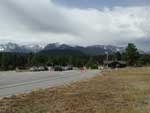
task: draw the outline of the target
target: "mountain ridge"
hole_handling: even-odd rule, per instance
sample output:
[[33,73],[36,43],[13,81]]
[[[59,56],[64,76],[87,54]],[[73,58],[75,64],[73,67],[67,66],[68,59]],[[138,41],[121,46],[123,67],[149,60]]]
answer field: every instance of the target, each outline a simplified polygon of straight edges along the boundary
[[45,46],[38,44],[22,45],[21,45],[14,43],[8,42],[10,43],[4,44],[0,44],[0,52],[11,52],[28,53],[33,52],[38,53],[36,52],[48,51],[46,52],[54,50],[58,51],[60,50],[64,50],[68,51],[66,50],[78,51],[88,55],[101,55],[106,53],[106,52],[111,54],[112,53],[119,51],[120,52],[124,51],[125,48],[123,47],[119,47],[111,45],[99,45],[83,46],[74,46],[66,44],[52,43],[48,44]]

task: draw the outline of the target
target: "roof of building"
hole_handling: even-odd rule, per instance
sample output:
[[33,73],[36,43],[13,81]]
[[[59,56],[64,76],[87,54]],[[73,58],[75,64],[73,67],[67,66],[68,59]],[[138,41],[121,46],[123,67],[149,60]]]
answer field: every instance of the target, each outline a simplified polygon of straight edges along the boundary
[[128,64],[124,61],[104,61],[104,64],[108,64],[117,63],[124,64]]

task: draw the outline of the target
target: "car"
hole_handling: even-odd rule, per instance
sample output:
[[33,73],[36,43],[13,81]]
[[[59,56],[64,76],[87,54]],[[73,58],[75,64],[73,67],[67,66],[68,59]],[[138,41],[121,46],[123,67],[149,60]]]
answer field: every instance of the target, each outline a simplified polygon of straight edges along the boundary
[[45,70],[44,66],[40,66],[39,68],[38,66],[38,71],[45,71]]
[[48,71],[48,68],[46,66],[42,66],[36,67],[38,66],[34,66],[32,67],[28,70],[33,71]]
[[54,69],[54,71],[64,71],[63,67],[59,66],[55,66]]
[[66,66],[62,68],[64,69],[64,71],[74,70],[73,69],[73,67],[71,66]]
[[29,69],[32,73],[33,72],[40,70],[38,68],[38,67],[34,66]]

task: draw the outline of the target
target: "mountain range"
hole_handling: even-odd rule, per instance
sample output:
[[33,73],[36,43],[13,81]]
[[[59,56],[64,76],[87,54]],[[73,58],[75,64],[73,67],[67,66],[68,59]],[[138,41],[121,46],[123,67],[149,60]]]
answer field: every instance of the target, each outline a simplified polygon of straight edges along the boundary
[[10,43],[10,42],[6,44],[0,44],[0,52],[17,52],[21,53],[38,52],[52,52],[57,51],[61,52],[66,51],[73,51],[71,52],[76,51],[76,52],[78,51],[88,55],[101,55],[106,53],[106,52],[111,54],[111,53],[119,51],[120,52],[124,51],[125,48],[124,47],[120,47],[109,45],[95,45],[83,47],[84,46],[73,46],[65,44],[52,43],[45,46],[38,44],[22,45],[21,45],[14,43]]
[[20,45],[15,43],[8,42],[10,43],[2,44],[0,44],[0,52],[12,52],[25,53],[34,52],[38,52],[42,50],[43,49],[45,48],[41,45],[35,44],[24,45]]

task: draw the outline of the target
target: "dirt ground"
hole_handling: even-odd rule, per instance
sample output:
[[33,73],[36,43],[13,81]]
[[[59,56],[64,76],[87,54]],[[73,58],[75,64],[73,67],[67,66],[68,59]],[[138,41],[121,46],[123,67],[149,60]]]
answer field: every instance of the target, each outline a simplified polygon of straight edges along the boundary
[[18,96],[6,97],[0,100],[0,113],[149,113],[150,109],[150,67],[145,67],[143,68],[128,68],[116,70],[107,70],[102,73],[96,77],[64,86],[46,89],[44,90],[35,91],[29,94],[23,94]]

